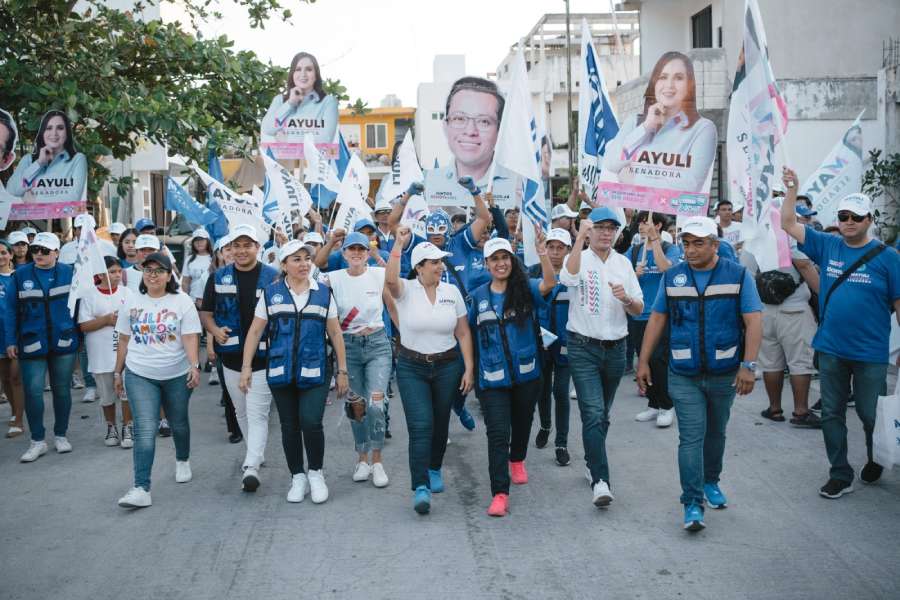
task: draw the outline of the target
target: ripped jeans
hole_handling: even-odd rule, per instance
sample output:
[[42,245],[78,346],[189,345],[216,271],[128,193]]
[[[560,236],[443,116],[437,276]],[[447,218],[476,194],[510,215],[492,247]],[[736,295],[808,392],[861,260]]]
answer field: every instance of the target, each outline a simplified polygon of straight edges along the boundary
[[[366,400],[366,415],[362,422],[351,421],[356,451],[360,453],[366,453],[372,450],[380,450],[384,447],[385,431],[385,407],[386,391],[392,368],[392,353],[391,344],[384,328],[366,336],[344,333],[344,338],[349,376],[349,385],[351,393]],[[372,399],[373,394],[379,394],[381,398]]]

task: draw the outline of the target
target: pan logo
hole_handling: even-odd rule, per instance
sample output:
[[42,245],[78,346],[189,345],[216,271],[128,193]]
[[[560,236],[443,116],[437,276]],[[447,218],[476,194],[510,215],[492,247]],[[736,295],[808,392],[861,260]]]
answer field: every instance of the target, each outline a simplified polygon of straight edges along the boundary
[[682,287],[686,285],[687,281],[687,276],[682,273],[677,275],[673,278],[673,282],[675,286]]

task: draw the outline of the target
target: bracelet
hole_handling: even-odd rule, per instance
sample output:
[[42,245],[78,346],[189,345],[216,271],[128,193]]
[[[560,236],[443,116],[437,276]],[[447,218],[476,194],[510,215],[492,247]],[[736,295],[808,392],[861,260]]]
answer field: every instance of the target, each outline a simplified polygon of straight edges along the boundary
[[648,238],[648,241],[651,242],[655,242],[660,240],[660,238],[658,237],[654,238]]
[[395,258],[400,258],[402,254],[403,253],[400,253],[392,251],[390,255],[390,257]]
[[348,375],[348,371],[344,369],[339,369],[336,371],[336,375]]
[[123,375],[119,372],[115,372],[114,374],[114,378],[121,378],[122,376]]

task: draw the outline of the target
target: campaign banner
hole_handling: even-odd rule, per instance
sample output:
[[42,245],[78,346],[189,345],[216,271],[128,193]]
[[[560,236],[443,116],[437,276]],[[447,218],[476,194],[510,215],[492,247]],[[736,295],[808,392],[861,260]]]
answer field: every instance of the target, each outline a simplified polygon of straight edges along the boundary
[[615,137],[606,144],[596,197],[598,202],[614,206],[686,215],[706,214],[714,160],[716,156],[717,134],[714,123],[700,115],[696,107],[696,87],[694,67],[690,58],[683,53],[671,51],[663,54],[652,70],[647,88],[642,112],[627,119]]
[[[18,130],[15,121],[10,113],[0,108],[0,172],[4,171],[10,167],[15,160],[16,156],[15,150],[18,138]],[[5,229],[14,197],[6,191],[4,187],[0,186],[0,229]]]
[[308,213],[312,205],[312,200],[304,185],[297,180],[290,172],[264,152],[262,154],[266,171],[265,194],[267,200],[274,197],[281,213],[290,220],[295,218],[299,220]]
[[849,194],[861,192],[863,169],[863,140],[860,122],[863,110],[831,150],[817,170],[808,177],[801,188],[801,194],[807,195],[818,213],[817,220],[825,226],[836,223],[838,201]]
[[330,158],[338,158],[338,146],[332,141],[338,126],[338,103],[336,97],[323,92],[321,72],[316,57],[306,52],[301,52],[293,57],[288,73],[286,85],[273,99],[261,123],[260,146],[265,150],[271,150],[276,159],[304,159],[304,139],[308,134],[313,138],[316,148]]
[[222,183],[214,179],[200,168],[194,167],[195,171],[203,182],[207,189],[208,203],[215,203],[228,220],[230,230],[240,224],[248,224],[256,228],[261,241],[268,239],[270,229],[265,223],[262,216],[262,200],[246,194],[240,194],[232,190]]
[[[424,171],[425,201],[428,206],[451,206],[465,208],[474,207],[474,201],[471,194],[464,188],[458,184],[458,179],[455,172],[447,167]],[[496,167],[494,176],[492,193],[495,205],[504,210],[518,207],[517,194],[517,179],[514,174],[509,173],[501,167]],[[487,191],[483,181],[478,184],[483,191]]]

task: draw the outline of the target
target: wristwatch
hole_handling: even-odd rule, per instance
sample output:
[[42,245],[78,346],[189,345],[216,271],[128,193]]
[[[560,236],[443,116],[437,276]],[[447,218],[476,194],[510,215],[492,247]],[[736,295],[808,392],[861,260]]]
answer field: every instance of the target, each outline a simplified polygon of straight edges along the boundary
[[758,364],[756,361],[755,361],[743,361],[740,363],[740,367],[742,367],[754,373],[757,368]]

